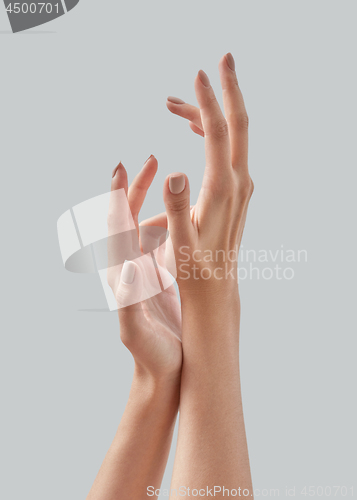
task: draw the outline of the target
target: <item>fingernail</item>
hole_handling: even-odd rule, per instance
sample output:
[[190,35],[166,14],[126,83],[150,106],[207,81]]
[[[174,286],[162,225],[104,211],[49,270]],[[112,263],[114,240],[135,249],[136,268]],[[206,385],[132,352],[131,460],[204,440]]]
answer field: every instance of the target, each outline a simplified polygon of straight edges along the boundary
[[235,62],[233,57],[231,53],[227,53],[226,56],[226,60],[227,64],[231,70],[235,71]]
[[183,104],[186,102],[181,99],[176,97],[170,96],[166,98],[168,99],[167,100],[173,103],[178,104]]
[[182,192],[184,190],[185,186],[185,176],[182,174],[176,174],[178,175],[174,175],[170,176],[169,181],[169,188],[171,193],[174,194],[178,194]]
[[144,165],[154,156],[151,154],[144,163]]
[[119,169],[120,166],[123,166],[121,160],[119,163],[114,169],[112,173],[112,178],[114,178],[116,174]]
[[123,283],[128,284],[132,284],[134,280],[135,274],[135,265],[133,262],[125,260],[122,270],[121,279]]
[[198,73],[198,75],[202,83],[205,87],[210,87],[210,81],[206,73],[202,70],[201,69]]

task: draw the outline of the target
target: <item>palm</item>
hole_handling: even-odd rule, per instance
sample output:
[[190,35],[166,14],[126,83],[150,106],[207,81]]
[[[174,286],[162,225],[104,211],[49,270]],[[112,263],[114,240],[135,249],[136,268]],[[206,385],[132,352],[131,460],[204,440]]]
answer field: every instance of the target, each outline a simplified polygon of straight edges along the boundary
[[[136,361],[152,373],[168,376],[179,372],[182,362],[181,331],[181,310],[179,302],[174,286],[172,284],[155,296],[141,301],[134,306],[118,309],[121,328],[121,337],[123,342],[133,355]],[[158,270],[162,281],[167,280],[168,273],[166,269],[159,265]],[[128,308],[131,316],[127,317]],[[143,275],[146,271],[142,269]]]

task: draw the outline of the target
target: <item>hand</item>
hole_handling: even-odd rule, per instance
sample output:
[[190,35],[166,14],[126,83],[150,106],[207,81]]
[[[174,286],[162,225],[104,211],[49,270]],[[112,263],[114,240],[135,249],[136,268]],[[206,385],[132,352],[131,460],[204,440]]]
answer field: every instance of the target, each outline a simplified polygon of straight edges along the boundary
[[[158,268],[154,268],[151,254],[143,255],[145,231],[139,231],[138,216],[148,190],[157,171],[157,159],[152,155],[147,161],[128,189],[127,172],[121,162],[114,171],[111,186],[111,196],[108,223],[109,234],[108,245],[110,264],[108,268],[108,281],[117,300],[120,325],[120,334],[123,342],[133,355],[137,371],[150,375],[156,380],[179,380],[182,362],[181,331],[181,315],[179,302],[173,284],[153,297],[142,300],[143,297],[150,296],[150,287],[159,287],[158,274],[163,282],[167,277],[167,272],[163,265],[164,251],[164,244],[160,245],[158,250],[155,254]],[[119,258],[124,251],[126,258],[136,258],[136,260],[128,260],[122,266],[123,258]]]
[[173,491],[183,484],[187,487],[206,490],[223,483],[225,488],[253,492],[244,424],[240,383],[239,348],[240,303],[237,282],[237,256],[253,186],[248,171],[248,120],[235,72],[233,57],[228,53],[219,63],[225,114],[224,118],[206,74],[200,70],[195,80],[195,89],[199,108],[182,103],[166,102],[171,111],[188,119],[192,130],[205,138],[206,165],[202,187],[196,205],[190,210],[188,179],[180,173],[170,175],[165,181],[164,194],[168,225],[175,255],[182,308],[182,342],[184,359],[181,378],[180,403],[180,417],[177,448],[171,487]]
[[241,241],[249,201],[253,191],[253,184],[248,172],[248,119],[235,71],[235,64],[231,54],[227,54],[220,60],[219,67],[225,113],[224,117],[206,74],[201,69],[195,80],[195,90],[199,108],[185,103],[181,99],[169,98],[166,105],[171,112],[188,119],[192,130],[205,138],[206,164],[202,186],[196,205],[190,209],[189,186],[187,177],[180,173],[172,174],[166,179],[164,187],[164,197],[166,213],[148,220],[146,224],[168,226],[175,254],[177,270],[177,279],[181,295],[187,291],[218,290],[224,282],[224,289],[227,293],[227,280],[236,285],[238,249]]

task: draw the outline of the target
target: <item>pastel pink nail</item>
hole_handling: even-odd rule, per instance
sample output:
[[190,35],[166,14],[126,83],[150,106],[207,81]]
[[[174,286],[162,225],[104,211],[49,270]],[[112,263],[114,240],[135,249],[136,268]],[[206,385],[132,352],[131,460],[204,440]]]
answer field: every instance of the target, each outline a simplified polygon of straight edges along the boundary
[[231,53],[227,53],[225,57],[226,57],[226,61],[229,68],[233,71],[235,71],[235,62],[233,57]]
[[171,96],[167,97],[167,99],[168,101],[173,103],[176,104],[186,104],[184,103],[186,102],[181,99],[176,97]]
[[128,284],[132,284],[134,280],[135,274],[135,265],[133,262],[129,261],[125,261],[122,270],[121,279],[123,283]]
[[184,190],[185,186],[185,176],[182,174],[174,174],[170,176],[169,181],[169,188],[171,193],[174,194],[178,194],[182,192]]
[[151,154],[144,163],[144,165],[152,158],[155,156]]
[[210,81],[206,73],[202,70],[201,69],[198,73],[198,75],[202,83],[205,87],[210,87]]
[[118,171],[121,165],[122,166],[123,166],[121,160],[119,163],[114,169],[112,173],[112,178],[114,178]]

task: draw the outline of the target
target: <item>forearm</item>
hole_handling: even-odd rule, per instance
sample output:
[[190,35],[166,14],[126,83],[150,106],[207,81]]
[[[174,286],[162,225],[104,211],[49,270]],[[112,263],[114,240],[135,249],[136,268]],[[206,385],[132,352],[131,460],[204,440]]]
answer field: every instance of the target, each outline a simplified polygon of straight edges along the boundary
[[89,494],[86,500],[115,500],[127,498],[134,500],[141,500],[147,497],[147,487],[153,485],[156,489],[160,487],[168,456],[179,403],[179,387],[180,381],[158,381],[140,371],[136,368],[128,402],[115,437]]
[[[172,488],[186,487],[203,489],[221,486],[230,489],[248,489],[252,493],[248,454],[245,433],[240,385],[239,362],[239,318],[240,314],[238,293],[223,296],[221,302],[217,296],[211,300],[207,297],[201,301],[183,301],[182,307],[183,315],[183,347],[184,359],[181,386],[180,421],[178,443],[172,484]],[[220,498],[218,493],[215,498]]]

